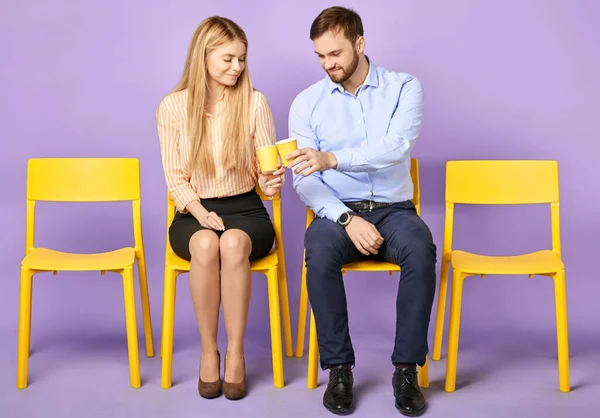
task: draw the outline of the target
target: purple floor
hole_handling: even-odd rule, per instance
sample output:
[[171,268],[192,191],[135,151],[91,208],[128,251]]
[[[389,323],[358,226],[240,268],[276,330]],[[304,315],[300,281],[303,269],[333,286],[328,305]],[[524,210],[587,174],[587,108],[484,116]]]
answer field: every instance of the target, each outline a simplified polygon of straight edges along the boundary
[[[247,398],[238,402],[231,402],[222,397],[211,401],[200,398],[196,391],[198,359],[198,344],[190,318],[180,318],[176,332],[173,379],[175,385],[169,390],[160,390],[160,359],[141,357],[143,387],[137,391],[129,387],[124,329],[108,329],[100,324],[78,333],[76,319],[71,319],[60,328],[49,331],[35,326],[30,363],[30,387],[25,390],[15,389],[16,351],[16,328],[0,329],[0,417],[62,417],[106,418],[111,417],[269,417],[332,417],[320,404],[327,375],[321,371],[317,390],[306,390],[306,358],[284,358],[286,387],[278,390],[273,387],[267,335],[249,338],[247,348],[247,363],[250,392]],[[546,417],[594,417],[593,407],[598,407],[600,354],[598,338],[571,334],[571,393],[558,392],[557,372],[552,335],[539,339],[525,333],[504,331],[500,334],[464,331],[461,336],[457,391],[451,394],[444,393],[445,359],[430,364],[431,386],[425,392],[429,402],[427,417]],[[379,333],[362,331],[353,334],[356,349],[355,392],[358,402],[354,416],[363,417],[399,416],[394,407],[390,383],[391,369],[389,362],[390,340]],[[144,346],[140,337],[140,350]]]

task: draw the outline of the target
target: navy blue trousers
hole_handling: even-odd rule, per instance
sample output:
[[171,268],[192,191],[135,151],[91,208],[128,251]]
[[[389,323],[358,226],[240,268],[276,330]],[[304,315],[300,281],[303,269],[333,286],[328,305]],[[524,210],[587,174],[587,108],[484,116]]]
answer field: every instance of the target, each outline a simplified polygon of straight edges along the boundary
[[427,336],[436,283],[436,249],[429,228],[417,214],[412,201],[395,203],[391,206],[357,214],[374,225],[383,237],[384,242],[377,255],[365,256],[358,251],[343,228],[336,223],[324,218],[316,218],[311,224],[305,234],[307,281],[309,300],[315,316],[321,365],[324,370],[336,364],[355,364],[355,357],[349,331],[346,295],[341,269],[344,264],[365,259],[385,261],[399,265],[401,269],[396,301],[396,332],[393,353],[391,359],[394,365],[409,363],[423,365],[428,351]]

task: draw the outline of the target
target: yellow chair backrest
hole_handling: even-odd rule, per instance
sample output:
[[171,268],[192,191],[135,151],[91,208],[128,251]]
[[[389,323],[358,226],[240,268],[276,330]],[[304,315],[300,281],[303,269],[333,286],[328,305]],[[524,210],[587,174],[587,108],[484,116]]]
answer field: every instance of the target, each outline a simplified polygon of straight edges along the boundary
[[559,201],[558,165],[556,161],[448,161],[446,168],[446,201],[461,204],[524,204],[553,203]]
[[415,206],[418,215],[420,215],[420,208],[421,210],[420,203],[421,203],[420,198],[420,189],[419,168],[418,161],[415,157],[411,159],[410,171],[411,179],[413,183],[414,188],[413,197],[412,201]]
[[37,159],[30,159],[28,164],[27,193],[28,200],[75,202],[98,202],[136,200],[140,198],[140,187],[139,160],[132,158],[41,158]]
[[[280,192],[272,198],[265,196],[262,192],[259,187],[256,187],[256,191],[259,195],[262,201],[272,201],[272,212],[275,235],[275,247],[279,250],[283,249],[282,230],[281,207],[281,197]],[[169,253],[173,253],[170,244],[168,230],[174,218],[176,209],[176,205],[169,194],[167,193],[168,206],[167,215],[167,234],[166,241],[167,245],[166,250]]]
[[27,253],[34,245],[35,201],[72,202],[91,202],[132,201],[135,245],[137,250],[141,245],[140,175],[140,169],[139,160],[135,158],[36,158],[28,160],[27,185],[27,216],[26,243]]
[[492,204],[503,205],[526,204],[540,204],[545,203],[551,205],[552,239],[553,250],[560,256],[559,205],[559,186],[558,165],[557,161],[499,160],[475,160],[473,161],[448,161],[446,167],[446,219],[444,253],[451,251],[454,204]]

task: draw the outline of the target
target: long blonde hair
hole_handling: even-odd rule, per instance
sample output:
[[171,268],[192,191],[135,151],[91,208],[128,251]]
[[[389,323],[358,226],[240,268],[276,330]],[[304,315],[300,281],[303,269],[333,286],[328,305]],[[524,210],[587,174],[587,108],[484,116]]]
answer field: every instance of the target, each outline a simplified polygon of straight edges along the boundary
[[[202,21],[195,31],[191,41],[182,77],[173,92],[178,92],[187,89],[188,102],[187,106],[188,126],[188,136],[191,141],[191,166],[202,174],[210,174],[215,172],[215,163],[212,155],[210,134],[207,129],[208,85],[209,76],[207,66],[207,57],[210,52],[238,39],[248,47],[247,37],[241,27],[229,19],[217,16],[212,16]],[[250,146],[250,101],[253,90],[247,64],[233,87],[225,86],[223,122],[222,153],[222,160],[225,169],[249,164],[252,150]]]

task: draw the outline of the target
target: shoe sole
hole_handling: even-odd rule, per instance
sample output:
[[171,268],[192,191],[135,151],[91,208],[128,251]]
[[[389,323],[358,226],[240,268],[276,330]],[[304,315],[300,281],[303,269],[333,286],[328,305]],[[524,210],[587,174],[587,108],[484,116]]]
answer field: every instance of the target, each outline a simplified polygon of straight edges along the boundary
[[223,396],[227,399],[231,401],[238,401],[244,399],[246,396],[246,394],[242,395],[244,396],[234,397]]
[[423,408],[417,411],[411,412],[404,411],[398,408],[396,408],[402,415],[412,417],[416,417],[421,415],[425,412],[426,408],[425,405]]
[[323,406],[330,412],[337,415],[346,415],[351,414],[354,410],[354,403],[351,404],[349,408],[345,409],[334,409],[330,408],[324,403],[323,402]]
[[220,392],[217,394],[212,396],[208,396],[201,394],[200,395],[202,398],[207,399],[215,399],[221,396],[222,393]]

